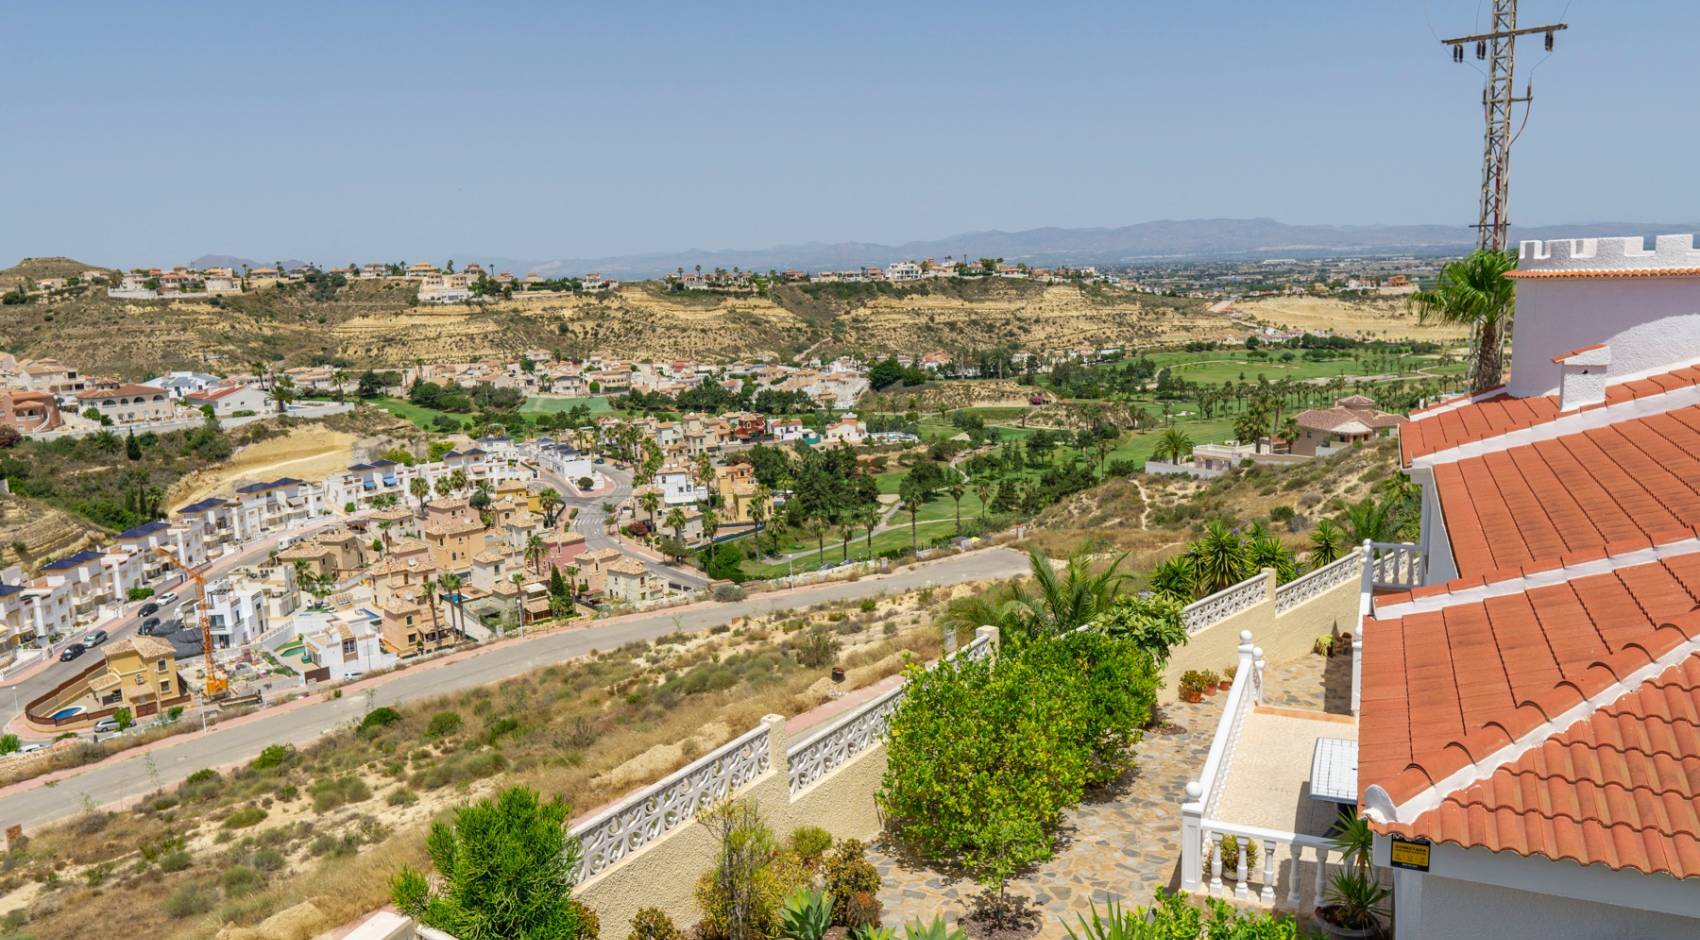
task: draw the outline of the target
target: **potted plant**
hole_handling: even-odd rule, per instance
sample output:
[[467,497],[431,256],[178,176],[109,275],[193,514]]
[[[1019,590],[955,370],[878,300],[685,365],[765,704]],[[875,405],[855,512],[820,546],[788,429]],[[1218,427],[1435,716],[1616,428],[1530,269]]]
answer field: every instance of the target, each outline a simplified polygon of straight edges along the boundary
[[1213,695],[1220,689],[1225,686],[1220,675],[1214,671],[1207,670],[1202,673],[1201,679],[1204,685],[1203,692],[1207,695]]
[[1313,644],[1313,653],[1320,656],[1329,657],[1333,655],[1335,644],[1335,637],[1331,634],[1317,636]]
[[1188,670],[1181,675],[1178,684],[1179,693],[1182,700],[1191,703],[1197,703],[1201,701],[1204,693],[1205,685],[1203,674],[1195,670]]
[[1327,890],[1325,902],[1315,910],[1316,919],[1325,936],[1339,940],[1364,940],[1382,936],[1385,913],[1385,903],[1389,895],[1372,868],[1373,834],[1366,819],[1343,809],[1333,828],[1332,840],[1335,849],[1341,853],[1344,867],[1332,879]]

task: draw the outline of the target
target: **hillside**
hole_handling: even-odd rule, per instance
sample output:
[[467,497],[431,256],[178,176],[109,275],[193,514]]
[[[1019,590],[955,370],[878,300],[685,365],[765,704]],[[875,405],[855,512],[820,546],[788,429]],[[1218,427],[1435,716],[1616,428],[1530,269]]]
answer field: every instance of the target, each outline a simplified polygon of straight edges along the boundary
[[92,373],[141,378],[167,368],[233,368],[259,360],[293,365],[337,360],[355,368],[481,357],[514,357],[522,350],[541,347],[570,355],[604,354],[636,358],[687,357],[720,360],[761,355],[789,356],[810,349],[823,353],[914,354],[935,348],[962,350],[1004,345],[1043,350],[1109,345],[1138,345],[1198,338],[1231,338],[1243,332],[1225,316],[1206,313],[1202,303],[1073,286],[997,280],[927,282],[912,286],[786,285],[764,295],[670,294],[651,283],[630,284],[609,295],[524,296],[488,305],[416,306],[412,284],[360,281],[324,295],[305,285],[195,301],[121,301],[95,295],[12,307],[0,325],[0,343],[17,355],[55,356]]
[[85,270],[98,269],[99,266],[60,256],[25,258],[10,268],[0,269],[0,289],[7,289],[26,279],[31,281],[56,277],[68,277],[82,274]]

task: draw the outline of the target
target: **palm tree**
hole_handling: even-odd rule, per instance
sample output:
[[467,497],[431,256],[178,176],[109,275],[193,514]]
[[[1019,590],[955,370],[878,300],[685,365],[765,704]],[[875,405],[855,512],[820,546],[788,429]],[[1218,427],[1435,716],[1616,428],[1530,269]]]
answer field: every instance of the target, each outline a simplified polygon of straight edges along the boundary
[[466,471],[462,468],[457,468],[447,477],[452,491],[458,493],[466,490],[469,484],[469,480]]
[[650,518],[650,527],[653,531],[657,526],[656,519],[661,503],[661,495],[652,489],[645,492],[639,497],[639,504],[648,514]]
[[1479,392],[1502,384],[1504,338],[1514,316],[1515,293],[1513,283],[1507,276],[1516,266],[1516,256],[1510,252],[1479,250],[1462,259],[1448,264],[1442,270],[1433,289],[1415,293],[1410,300],[1422,320],[1433,319],[1469,326],[1471,333],[1470,391]]
[[454,628],[463,641],[466,637],[464,626],[464,596],[462,592],[463,580],[460,576],[452,573],[447,573],[440,576],[439,583],[440,587],[449,597],[455,612],[457,624]]
[[1345,514],[1345,527],[1355,545],[1367,540],[1374,542],[1392,541],[1401,523],[1397,509],[1398,504],[1391,500],[1378,501],[1371,497],[1367,497],[1358,503],[1347,507]]
[[1158,564],[1153,570],[1148,579],[1148,587],[1158,594],[1175,598],[1183,602],[1190,602],[1197,597],[1196,573],[1192,557],[1185,553],[1173,556]]
[[1344,553],[1346,538],[1344,531],[1333,521],[1325,518],[1318,521],[1309,537],[1311,548],[1309,554],[1309,563],[1312,568],[1319,568],[1338,560]]
[[523,575],[516,572],[510,577],[516,588],[516,626],[523,636],[524,617],[525,615],[524,606]]
[[1034,550],[1030,552],[1030,576],[1033,587],[1017,586],[1011,599],[1021,608],[1021,625],[1032,633],[1057,635],[1084,625],[1109,608],[1121,593],[1129,576],[1118,570],[1127,557],[1126,553],[1115,556],[1107,566],[1094,572],[1090,555],[1083,550],[1071,555],[1059,573],[1045,552]]
[[434,635],[440,635],[440,627],[437,608],[436,582],[430,577],[426,577],[423,582],[424,597],[431,614]]
[[1183,430],[1171,427],[1159,434],[1155,455],[1172,463],[1178,463],[1190,456],[1195,445],[1189,435]]
[[434,491],[439,498],[446,499],[454,492],[454,487],[450,478],[448,475],[442,475],[437,477],[434,486]]
[[544,514],[545,528],[553,528],[559,517],[559,511],[562,506],[562,499],[559,493],[552,488],[545,488],[538,495],[539,505]]
[[541,536],[534,532],[528,536],[525,546],[525,558],[533,567],[537,574],[541,576],[541,563],[547,552],[547,548]]
[[1236,584],[1249,576],[1250,563],[1247,546],[1237,533],[1233,532],[1220,520],[1213,520],[1206,527],[1205,533],[1195,542],[1190,550],[1195,577],[1196,590],[1202,594],[1211,594]]
[[1253,529],[1247,550],[1249,569],[1253,571],[1265,568],[1274,569],[1278,583],[1286,583],[1296,577],[1298,566],[1293,552],[1259,522]]
[[770,489],[764,485],[757,485],[746,510],[754,526],[754,537],[757,556],[761,554],[762,525],[770,513],[772,497]]
[[983,522],[987,517],[990,499],[995,489],[995,480],[988,474],[983,474],[975,478],[973,486],[976,495],[980,502],[980,514]]
[[955,512],[955,531],[960,536],[961,530],[960,502],[966,491],[966,484],[963,474],[959,471],[952,470],[951,482],[947,485],[946,490],[953,500]]
[[881,508],[877,502],[867,502],[859,505],[854,512],[856,520],[866,531],[866,549],[868,561],[873,559],[872,538],[875,530],[878,526],[882,515]]
[[676,506],[670,509],[666,515],[664,521],[665,526],[673,530],[676,539],[682,546],[684,537],[684,532],[687,522],[684,512],[680,507]]
[[900,484],[899,492],[901,508],[910,514],[912,553],[918,555],[917,515],[926,501],[926,493],[923,487],[910,478],[905,477]]
[[422,516],[425,511],[425,502],[431,491],[431,485],[421,476],[416,476],[409,483],[409,493],[417,500],[419,507],[419,512]]
[[716,554],[715,537],[719,528],[719,520],[716,512],[710,507],[705,507],[701,512],[701,525],[706,542],[706,550],[710,564]]

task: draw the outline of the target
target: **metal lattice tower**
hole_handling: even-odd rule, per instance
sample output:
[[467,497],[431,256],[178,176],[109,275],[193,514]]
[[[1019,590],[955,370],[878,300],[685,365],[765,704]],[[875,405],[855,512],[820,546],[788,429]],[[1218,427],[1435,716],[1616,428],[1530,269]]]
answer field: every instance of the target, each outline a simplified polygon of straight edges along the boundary
[[1527,87],[1523,96],[1517,97],[1514,87],[1515,44],[1517,36],[1544,32],[1546,48],[1551,50],[1554,33],[1568,27],[1564,23],[1518,28],[1517,23],[1517,0],[1493,0],[1491,30],[1484,33],[1441,40],[1452,48],[1454,61],[1463,62],[1465,46],[1474,45],[1476,57],[1488,63],[1487,81],[1483,91],[1483,105],[1485,124],[1477,248],[1503,250],[1507,245],[1510,155],[1514,136],[1512,125],[1514,105],[1528,103],[1532,98],[1532,89]]

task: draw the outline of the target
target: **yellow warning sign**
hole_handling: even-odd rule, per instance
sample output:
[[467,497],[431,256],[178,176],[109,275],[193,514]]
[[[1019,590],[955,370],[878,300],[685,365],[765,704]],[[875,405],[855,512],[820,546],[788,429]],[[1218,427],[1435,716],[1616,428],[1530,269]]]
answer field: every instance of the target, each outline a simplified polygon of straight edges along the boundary
[[1395,836],[1391,838],[1390,855],[1390,864],[1395,868],[1425,872],[1429,871],[1431,846],[1427,841],[1412,841]]

